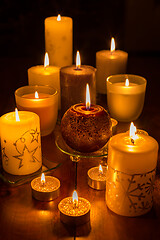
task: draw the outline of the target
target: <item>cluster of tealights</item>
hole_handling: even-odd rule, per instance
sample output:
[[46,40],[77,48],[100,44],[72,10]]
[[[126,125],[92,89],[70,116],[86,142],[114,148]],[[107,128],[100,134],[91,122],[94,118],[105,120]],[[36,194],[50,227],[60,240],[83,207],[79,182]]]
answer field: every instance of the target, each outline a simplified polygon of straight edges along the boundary
[[[111,50],[104,50],[96,53],[96,69],[91,66],[81,65],[80,55],[77,50],[76,65],[72,65],[72,19],[68,17],[63,17],[59,16],[45,19],[45,36],[46,52],[44,66],[39,66],[31,67],[28,71],[28,78],[29,86],[25,86],[16,90],[15,95],[17,108],[22,111],[9,112],[1,117],[1,138],[2,160],[3,168],[7,173],[15,175],[24,175],[31,174],[39,170],[42,166],[41,145],[41,136],[49,135],[54,129],[57,121],[58,109],[60,110],[63,117],[61,123],[61,133],[66,143],[75,150],[81,152],[93,152],[99,150],[108,143],[108,161],[107,166],[101,166],[92,168],[88,170],[88,185],[95,190],[106,190],[106,204],[113,212],[125,216],[136,216],[141,215],[147,212],[151,209],[153,203],[152,199],[154,178],[156,170],[158,149],[158,143],[144,131],[136,130],[135,126],[131,123],[130,131],[112,136],[116,131],[117,121],[130,122],[136,120],[140,115],[142,111],[145,97],[146,81],[143,77],[125,74],[128,55],[126,52],[115,50],[115,42],[113,37],[111,41]],[[88,200],[79,197],[75,190],[72,197],[68,197],[62,200],[58,206],[60,213],[61,220],[65,223],[70,224],[82,224],[89,221],[91,205]],[[31,182],[32,193],[34,198],[40,201],[49,201],[53,200],[59,196],[60,182],[57,178],[42,175]],[[96,93],[101,94],[107,93],[108,108],[112,118],[104,108],[96,104]],[[84,92],[87,84],[87,93]],[[49,67],[49,56],[51,65]],[[91,96],[88,93],[90,88]]]

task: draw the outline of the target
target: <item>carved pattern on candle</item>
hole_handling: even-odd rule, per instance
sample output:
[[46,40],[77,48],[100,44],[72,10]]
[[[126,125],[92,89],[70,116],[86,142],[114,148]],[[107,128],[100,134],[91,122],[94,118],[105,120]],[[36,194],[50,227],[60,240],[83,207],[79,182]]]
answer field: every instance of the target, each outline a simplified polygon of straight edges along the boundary
[[[9,158],[6,154],[5,149],[7,148],[3,147],[2,150],[2,158],[3,158],[6,165],[7,167],[9,159]],[[6,144],[6,142],[8,141],[4,140],[4,144]]]

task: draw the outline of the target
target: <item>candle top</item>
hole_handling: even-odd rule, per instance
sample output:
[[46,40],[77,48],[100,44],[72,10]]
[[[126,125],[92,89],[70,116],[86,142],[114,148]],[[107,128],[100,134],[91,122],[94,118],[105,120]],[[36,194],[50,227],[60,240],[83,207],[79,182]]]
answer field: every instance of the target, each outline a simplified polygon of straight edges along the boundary
[[105,110],[102,106],[98,105],[91,104],[90,108],[91,109],[87,110],[85,104],[81,103],[77,104],[76,104],[72,106],[72,111],[75,112],[80,115],[82,115],[80,114],[88,116],[91,115],[96,115],[100,114],[99,115],[103,114],[103,113]]
[[119,58],[124,58],[122,57],[126,58],[128,55],[128,53],[124,51],[120,50],[115,50],[112,52],[109,50],[100,50],[102,51],[98,51],[96,54],[98,58],[98,56],[105,59],[106,59],[106,58],[115,60]]
[[56,66],[52,66],[50,65],[45,68],[44,65],[36,65],[38,66],[34,66],[28,69],[28,71],[29,71],[34,74],[41,75],[47,75],[45,76],[49,75],[56,74],[54,73],[59,72],[60,68]]
[[59,24],[64,23],[71,22],[72,20],[72,18],[70,17],[65,16],[61,16],[61,20],[59,21],[57,20],[57,16],[50,16],[52,17],[48,17],[45,19],[45,23],[48,22],[49,24],[49,22],[53,23],[54,22]]
[[60,186],[60,182],[57,178],[50,176],[45,176],[45,181],[44,185],[41,181],[41,177],[35,178],[36,179],[32,180],[31,185],[32,189],[33,189],[38,192],[52,192],[57,190]]
[[100,167],[96,167],[89,169],[88,174],[88,175],[92,180],[101,181],[106,181],[106,167],[103,166],[102,169],[103,169],[103,173],[100,173],[99,168]]
[[38,115],[32,112],[26,111],[18,111],[18,116],[19,114],[20,121],[16,121],[16,119],[15,112],[12,112],[4,114],[1,118],[1,121],[6,121],[11,124],[15,123],[15,124],[19,125],[23,123],[24,125],[24,123],[28,123],[29,125],[29,121],[35,118],[39,118]]
[[94,67],[87,65],[81,65],[80,68],[78,68],[77,70],[76,65],[71,65],[73,66],[68,66],[60,68],[62,69],[59,71],[69,75],[88,75],[93,74],[97,71],[96,70]]
[[31,93],[25,94],[21,97],[28,99],[31,99],[36,101],[48,98],[52,95],[45,93],[39,93],[38,91],[38,96],[40,97],[36,98],[35,96],[35,93]]

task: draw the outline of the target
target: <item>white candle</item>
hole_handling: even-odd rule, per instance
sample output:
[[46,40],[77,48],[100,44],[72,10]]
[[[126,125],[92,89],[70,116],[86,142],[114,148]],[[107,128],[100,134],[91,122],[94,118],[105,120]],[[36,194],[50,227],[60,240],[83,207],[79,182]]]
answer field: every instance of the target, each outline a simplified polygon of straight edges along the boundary
[[60,15],[57,17],[49,17],[45,19],[45,44],[46,52],[48,52],[50,57],[50,61],[51,65],[59,66],[60,67],[72,65],[72,47],[73,49],[72,42],[72,33],[73,35],[72,24],[73,26],[72,18],[68,17],[61,17]]
[[157,141],[153,138],[149,136],[142,134],[134,134],[130,137],[128,133],[121,133],[112,137],[109,142],[108,151],[108,167],[106,179],[106,202],[108,207],[113,211],[118,214],[126,216],[136,216],[144,214],[149,211],[152,207],[153,201],[152,202],[153,187],[156,169],[158,153],[158,145]]
[[97,52],[96,55],[96,65],[97,71],[96,76],[97,92],[101,94],[106,94],[106,78],[111,75],[115,74],[124,73],[126,72],[126,69],[128,57],[128,53],[119,50],[115,50],[115,43],[112,37],[111,46],[111,50],[102,50]]
[[[138,118],[142,111],[144,103],[146,84],[147,82],[145,78],[139,76],[133,75],[127,74],[129,75],[121,74],[119,75],[114,75],[107,78],[107,98],[108,106],[110,113],[112,117],[119,121],[128,122],[135,120]],[[126,84],[125,83],[126,79],[128,79],[130,83]]]
[[45,55],[44,65],[40,65],[34,66],[28,69],[28,81],[29,85],[37,85],[41,86],[43,85],[47,85],[49,86],[57,89],[58,93],[59,108],[60,110],[60,83],[59,74],[60,68],[56,66],[50,66],[49,63],[49,57],[47,52]]
[[39,118],[37,114],[31,112],[19,111],[19,117],[16,118],[15,112],[11,112],[6,114],[1,117],[1,141],[2,161],[3,169],[7,172],[14,175],[24,175],[33,173],[40,169],[42,165],[41,150],[40,126]]

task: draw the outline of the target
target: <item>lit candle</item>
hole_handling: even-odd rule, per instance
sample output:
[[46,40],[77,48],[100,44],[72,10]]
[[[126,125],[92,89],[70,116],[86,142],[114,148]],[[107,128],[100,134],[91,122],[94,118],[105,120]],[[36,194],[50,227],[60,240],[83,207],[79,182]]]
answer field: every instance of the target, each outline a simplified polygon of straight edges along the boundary
[[31,183],[32,192],[32,196],[36,199],[40,201],[49,201],[53,200],[59,196],[60,188],[60,182],[57,178],[50,176],[45,176],[43,172],[41,176],[42,177],[35,178]]
[[93,152],[98,150],[104,146],[106,144],[110,137],[112,133],[112,125],[110,117],[107,111],[102,107],[98,105],[90,105],[89,88],[86,88],[86,92],[88,90],[86,105],[82,103],[76,104],[69,108],[67,112],[63,115],[63,117],[61,121],[61,131],[63,139],[64,139],[68,146],[80,152]]
[[[125,122],[129,122],[137,119],[141,113],[143,108],[145,96],[146,83],[147,83],[146,79],[140,76],[127,74],[128,75],[122,74],[120,75],[114,75],[107,78],[107,99],[109,111],[112,117],[119,121]],[[126,81],[127,78],[127,83]]]
[[125,73],[126,71],[127,62],[128,58],[128,53],[119,50],[115,50],[115,42],[113,37],[111,40],[111,48],[110,50],[106,50],[98,51],[96,54],[96,65],[97,71],[96,76],[97,92],[101,94],[106,94],[106,78],[109,76],[114,74]]
[[108,168],[106,176],[106,202],[108,207],[114,212],[121,215],[126,216],[136,216],[144,214],[148,212],[152,208],[153,200],[153,188],[156,170],[157,161],[158,153],[158,145],[157,141],[153,138],[149,136],[142,134],[136,134],[134,125],[132,123],[131,128],[130,135],[127,133],[121,133],[114,136],[110,139],[108,147]]
[[45,46],[46,52],[48,52],[50,57],[50,61],[51,65],[54,65],[59,67],[68,66],[72,64],[72,54],[73,48],[72,44],[73,38],[73,29],[72,31],[73,25],[72,18],[68,17],[61,17],[59,14],[57,18],[57,16],[53,17],[49,17],[45,19]]
[[1,143],[2,161],[3,169],[8,173],[15,175],[25,175],[30,174],[37,171],[41,168],[42,164],[41,149],[40,126],[39,118],[37,114],[31,112],[19,111],[16,110],[16,112],[11,112],[6,114],[1,117]]
[[[45,136],[51,133],[54,129],[56,124],[58,112],[58,99],[57,90],[54,89],[47,86],[25,86],[20,88],[15,91],[16,104],[19,110],[22,110],[34,112],[38,114],[40,118],[40,122],[41,134],[43,136]],[[35,95],[36,90],[38,94],[38,96],[35,96]]]
[[44,65],[42,65],[34,66],[28,69],[28,81],[29,85],[38,85],[40,86],[47,85],[58,90],[58,94],[59,108],[60,110],[60,85],[59,74],[60,68],[55,66],[50,66],[49,63],[49,57],[47,52],[46,52],[44,61]]
[[92,188],[98,190],[102,190],[106,189],[106,167],[101,165],[98,166],[100,167],[94,167],[88,170],[87,174],[88,176],[88,185]]
[[87,83],[89,84],[91,93],[91,102],[95,104],[96,102],[96,86],[95,73],[96,69],[91,66],[83,65],[81,65],[80,56],[79,52],[77,50],[76,62],[76,66],[74,65],[66,67],[61,68],[60,73],[60,77],[61,97],[61,107],[62,115],[73,105],[77,103],[83,102],[84,104],[85,100],[85,88]]
[[90,210],[91,206],[89,201],[85,199],[80,197],[78,198],[77,192],[75,191],[74,190],[72,197],[68,197],[64,199],[60,202],[58,206],[60,213],[60,218],[63,223],[70,225],[74,225],[76,226],[81,225],[89,221],[90,221]]

